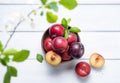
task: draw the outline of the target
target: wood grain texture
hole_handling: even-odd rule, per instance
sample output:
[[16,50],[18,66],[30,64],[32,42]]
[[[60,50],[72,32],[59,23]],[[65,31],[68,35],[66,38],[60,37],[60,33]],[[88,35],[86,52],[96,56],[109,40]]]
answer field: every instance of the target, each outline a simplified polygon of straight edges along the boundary
[[0,41],[2,41],[2,44],[5,45],[7,41],[10,36],[10,34],[5,32],[3,32],[1,33],[0,31]]
[[[19,50],[23,49],[29,49],[31,52],[29,57],[25,62],[21,63],[16,63],[12,62],[8,65],[14,65],[18,70],[18,77],[16,78],[12,78],[12,79],[11,83],[63,83],[67,83],[71,82],[78,83],[120,83],[120,79],[119,81],[120,76],[119,72],[120,68],[119,63],[120,65],[120,55],[119,57],[120,51],[119,52],[120,46],[120,15],[120,0],[77,0],[79,4],[78,7],[71,11],[69,11],[60,6],[59,11],[57,14],[59,15],[59,19],[57,23],[60,23],[60,21],[63,17],[67,17],[72,19],[70,26],[79,26],[82,31],[79,35],[83,44],[84,44],[85,48],[85,52],[84,56],[80,59],[79,60],[75,60],[65,63],[64,63],[57,67],[53,67],[49,66],[44,60],[42,64],[36,61],[36,54],[39,53],[44,54],[42,50],[41,43],[41,39],[43,34],[46,29],[52,25],[46,22],[46,18],[44,17],[39,17],[39,12],[35,18],[35,26],[33,29],[30,25],[30,22],[28,18],[17,28],[17,30],[8,44],[7,48],[5,49],[11,48],[15,48]],[[13,17],[17,15],[16,19],[11,20],[16,22],[12,22],[13,24],[18,22],[19,20],[19,15],[21,15],[24,17],[33,9],[37,8],[40,4],[39,0],[0,0],[0,11],[1,9],[0,16],[0,39],[3,43],[5,45],[10,35],[13,30],[13,28],[8,29],[8,33],[3,32],[5,29],[5,23],[8,22],[9,18],[13,15]],[[81,78],[76,75],[74,71],[75,64],[76,64],[81,61],[84,61],[89,62],[89,57],[91,53],[96,52],[97,52],[104,56],[106,60],[104,67],[101,69],[96,69],[92,68],[91,74],[87,77],[85,78]],[[0,83],[2,83],[3,78],[5,71],[5,67],[3,67],[0,63]]]
[[[119,41],[120,43],[120,33],[118,32],[81,32],[79,35],[83,44],[84,44],[85,48],[85,53],[83,57],[82,58],[84,59],[89,58],[90,54],[94,52],[97,52],[104,56],[107,59],[120,59],[120,56],[118,55],[120,52],[119,53],[120,46]],[[41,40],[43,33],[44,32],[27,32],[29,33],[23,32],[16,32],[14,36],[13,36],[11,41],[9,43],[7,48],[15,48],[19,50],[19,49],[23,49],[22,48],[31,50],[31,54],[29,58],[30,59],[35,59],[36,55],[36,53],[41,53],[43,54],[41,46]]]
[[[118,3],[116,4],[120,3],[120,1],[118,0],[76,0],[79,2],[77,3],[84,4],[105,4],[105,3],[110,4],[113,3],[111,4],[116,3]],[[9,0],[1,0],[0,3],[14,4],[40,4],[39,0],[11,0],[13,1]],[[55,0],[57,1],[59,0]]]
[[[34,83],[32,82],[37,83],[42,83],[40,82],[49,83],[56,83],[57,80],[57,83],[64,83],[68,82],[67,83],[72,81],[73,82],[78,83],[82,82],[83,83],[97,83],[95,82],[100,83],[116,83],[114,82],[118,83],[120,82],[119,80],[120,74],[118,74],[119,70],[120,70],[120,66],[119,66],[115,64],[120,64],[120,61],[116,60],[106,60],[106,62],[103,68],[101,69],[96,69],[92,68],[91,74],[86,78],[81,78],[76,75],[74,71],[75,64],[80,61],[84,61],[88,62],[88,59],[87,61],[85,60],[81,60],[73,61],[66,63],[63,64],[57,67],[52,67],[50,66],[44,61],[42,64],[34,60],[28,60],[22,63],[11,63],[11,65],[14,65],[18,70],[19,71],[18,76],[17,78],[12,78],[12,82],[10,83]],[[5,71],[5,70],[2,66],[2,69],[0,69],[1,74],[0,77],[0,83],[2,83],[2,77]]]
[[[77,8],[71,11],[67,10],[61,6],[60,5],[59,12],[57,13],[59,16],[59,21],[58,19],[57,23],[61,23],[60,22],[63,17],[71,18],[72,20],[70,25],[73,26],[78,26],[83,31],[120,31],[120,13],[120,5],[79,5]],[[0,10],[2,10],[2,12],[0,12],[0,16],[1,20],[0,24],[1,26],[0,31],[4,30],[5,24],[10,21],[11,17],[13,20],[13,26],[20,20],[18,19],[20,18],[16,18],[18,13],[18,17],[19,17],[19,14],[24,17],[33,9],[37,8],[39,6],[33,5],[4,5],[0,5]],[[45,16],[41,17],[40,18],[39,11],[36,17],[35,15],[34,21],[35,23],[35,27],[33,28],[31,28],[30,23],[30,19],[26,18],[28,19],[20,25],[17,30],[18,31],[45,31],[48,27],[52,26],[46,20]],[[14,22],[14,17],[17,20],[15,21]],[[11,30],[10,31],[14,28],[11,29],[11,28],[7,30]],[[9,7],[9,11],[8,9]],[[13,15],[13,19],[12,17]]]

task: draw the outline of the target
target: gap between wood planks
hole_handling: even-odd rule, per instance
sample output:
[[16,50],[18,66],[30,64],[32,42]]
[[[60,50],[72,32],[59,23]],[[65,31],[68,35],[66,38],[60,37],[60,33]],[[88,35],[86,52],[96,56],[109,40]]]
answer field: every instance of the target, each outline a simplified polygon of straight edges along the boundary
[[[106,58],[104,59],[109,61],[110,60],[120,60],[120,58]],[[82,59],[77,59],[80,60],[89,60],[89,58],[80,58]],[[34,58],[29,58],[26,60],[37,60]]]
[[[78,3],[78,5],[120,5],[120,3]],[[0,3],[0,5],[42,5],[40,4],[29,4],[25,3],[27,4],[23,3]]]
[[[120,5],[120,3],[79,3],[79,5]],[[8,39],[8,40],[5,45],[4,50],[6,48],[9,43],[10,39],[11,40],[15,32],[45,32],[43,31],[7,31],[11,33],[14,32],[13,34],[11,34],[9,38]],[[21,4],[17,3],[0,3],[0,5],[42,5],[40,4],[29,4],[19,3]],[[99,30],[101,31],[94,30],[92,31],[81,31],[84,32],[120,32],[120,30],[109,31],[105,31]],[[120,59],[112,59],[108,58],[105,60],[120,60]],[[88,58],[84,58],[86,59],[80,59],[83,60],[88,60]],[[35,60],[31,58],[32,59],[27,59],[30,60]],[[1,30],[0,32],[2,32]],[[18,25],[19,25],[19,24],[18,23]]]
[[[109,30],[83,30],[80,32],[109,32],[107,33],[112,32],[120,32],[120,30],[111,30],[113,31]],[[25,31],[18,30],[20,31],[16,31],[14,32],[23,33],[21,32],[25,33],[29,33],[33,32],[34,33],[41,32],[45,32],[45,30],[43,31],[39,30],[41,31],[37,30],[39,31],[31,31],[23,30]],[[13,31],[8,31],[8,33],[11,33],[15,31]],[[0,31],[1,33],[5,31]]]

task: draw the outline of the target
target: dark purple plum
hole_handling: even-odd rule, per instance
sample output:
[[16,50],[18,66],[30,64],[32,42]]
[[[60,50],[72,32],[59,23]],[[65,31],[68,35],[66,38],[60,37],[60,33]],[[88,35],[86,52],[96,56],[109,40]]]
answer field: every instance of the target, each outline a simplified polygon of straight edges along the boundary
[[73,42],[70,47],[69,54],[71,56],[74,58],[78,59],[82,57],[84,53],[84,47],[82,43],[80,42]]

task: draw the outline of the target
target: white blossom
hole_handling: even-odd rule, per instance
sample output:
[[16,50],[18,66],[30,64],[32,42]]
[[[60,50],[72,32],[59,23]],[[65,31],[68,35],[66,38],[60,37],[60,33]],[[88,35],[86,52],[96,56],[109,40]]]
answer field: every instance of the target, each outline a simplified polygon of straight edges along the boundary
[[15,26],[19,21],[24,19],[24,16],[19,12],[13,12],[10,14],[5,16],[4,18],[4,22],[5,26],[4,24],[5,30],[6,31],[12,31],[13,30]]

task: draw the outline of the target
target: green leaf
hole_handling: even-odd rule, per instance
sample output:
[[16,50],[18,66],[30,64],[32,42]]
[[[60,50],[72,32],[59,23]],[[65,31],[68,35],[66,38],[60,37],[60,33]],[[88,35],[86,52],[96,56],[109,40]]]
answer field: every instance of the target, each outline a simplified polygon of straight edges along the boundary
[[10,57],[6,56],[3,58],[6,63],[8,63],[10,59],[8,58]]
[[77,27],[72,27],[68,30],[71,32],[72,32],[76,33],[82,31]]
[[10,74],[8,75],[15,76],[16,78],[17,74],[17,69],[15,67],[11,66],[7,66],[7,72]]
[[71,20],[70,17],[67,21],[68,25],[71,21]]
[[44,12],[42,10],[40,14],[42,17],[44,14]]
[[2,52],[3,48],[2,42],[0,40],[0,52]]
[[48,0],[41,0],[42,4],[45,5]]
[[38,62],[39,61],[41,64],[43,61],[43,56],[41,54],[37,54],[36,58]]
[[9,57],[8,56],[4,56],[4,57],[0,59],[1,64],[5,66],[7,66],[7,64],[9,61]]
[[53,1],[54,2],[51,2],[45,6],[46,8],[51,9],[53,9],[56,13],[58,10],[57,2]]
[[10,83],[11,77],[12,76],[16,77],[17,75],[17,69],[15,67],[11,66],[7,66],[7,71],[4,77],[3,83]]
[[47,20],[49,23],[53,23],[57,21],[58,18],[59,17],[51,12],[47,12],[46,14]]
[[0,60],[0,61],[2,65],[6,66],[7,64],[5,60],[3,59]]
[[12,60],[16,62],[22,62],[28,58],[30,52],[27,50],[21,50],[21,51],[16,53],[13,58]]
[[64,18],[63,18],[61,23],[66,29],[68,26],[68,24],[66,19]]
[[74,9],[78,4],[76,0],[61,0],[58,2],[66,8],[70,10]]
[[67,39],[69,34],[69,30],[67,28],[65,31],[64,38]]
[[3,83],[10,83],[11,77],[11,76],[7,71],[4,77]]
[[3,52],[3,55],[7,55],[5,56],[11,55],[15,55],[18,51],[16,49],[12,48],[10,49],[9,49]]

